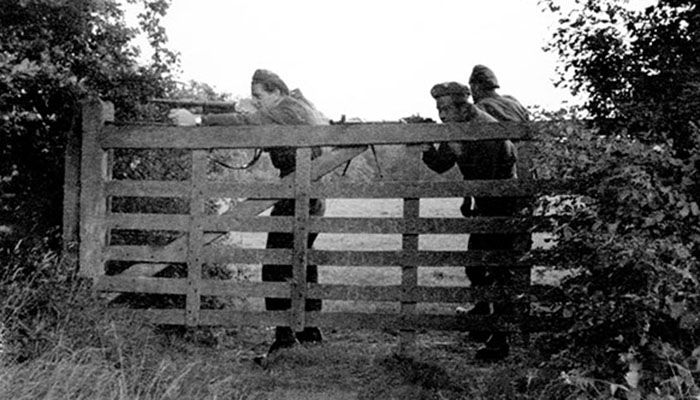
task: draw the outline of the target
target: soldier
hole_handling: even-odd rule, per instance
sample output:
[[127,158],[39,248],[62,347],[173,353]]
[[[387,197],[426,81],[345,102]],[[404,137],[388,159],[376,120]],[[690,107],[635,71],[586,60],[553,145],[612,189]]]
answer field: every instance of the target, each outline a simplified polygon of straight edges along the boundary
[[[496,91],[500,86],[494,72],[489,68],[483,65],[475,65],[469,79],[469,83],[476,107],[486,112],[500,122],[525,122],[529,120],[529,113],[515,97],[508,95],[500,95]],[[470,243],[470,248],[481,250],[529,250],[531,246],[531,238],[529,234],[483,234],[474,236]],[[483,284],[493,284],[493,282],[499,282],[503,284],[513,283],[517,280],[529,283],[529,271],[524,270],[502,269],[498,271],[491,271],[485,270],[485,276],[481,278]],[[511,313],[515,311],[512,303],[504,302],[487,305],[480,303],[471,312],[475,314],[494,313]],[[527,201],[511,199],[505,204],[498,205],[502,208],[502,215],[507,216],[515,215],[520,209],[526,206]],[[504,333],[495,333],[487,339],[487,345],[497,348],[499,343],[507,341]]]
[[[267,124],[288,125],[325,125],[329,122],[297,91],[291,93],[284,81],[277,74],[260,68],[253,75],[251,86],[252,97],[257,111],[250,113],[234,113],[203,115],[201,121],[202,125],[263,125]],[[275,339],[268,353],[284,348],[293,347],[297,342],[308,343],[321,342],[323,337],[318,327],[307,327],[301,332],[294,333],[291,327],[276,327]],[[296,149],[275,147],[264,149],[269,153],[273,166],[278,169],[280,178],[287,176],[294,171],[296,160]],[[292,265],[262,265],[262,281],[283,282],[292,278]],[[293,234],[286,232],[269,232],[267,240],[266,249],[293,248]],[[271,216],[293,216],[295,211],[295,199],[282,199],[275,204],[271,212]],[[175,110],[169,114],[177,125],[193,125],[196,120],[194,116],[185,110]],[[286,298],[265,298],[266,310],[287,310],[291,308],[291,300]],[[310,216],[323,216],[325,209],[325,202],[320,199],[310,199]],[[305,311],[320,311],[322,307],[321,299],[306,299]],[[307,268],[307,282],[318,282],[317,266],[310,264]],[[318,234],[314,233],[308,235],[308,245],[311,249]],[[312,149],[312,160],[321,155],[321,149],[316,147]]]
[[[436,150],[431,144],[424,148],[423,161],[430,169],[442,174],[456,164],[465,180],[511,179],[516,177],[516,149],[512,142],[505,140],[490,140],[477,142],[470,141],[441,143]],[[431,90],[431,95],[436,101],[440,119],[443,123],[476,121],[481,122],[498,122],[495,118],[473,104],[469,102],[470,88],[457,82],[447,82],[435,85]],[[495,197],[465,197],[461,209],[463,216],[495,216],[508,215],[513,212],[511,202],[507,199]],[[476,352],[476,359],[491,360],[503,358],[508,355],[509,349],[506,334],[499,333],[473,332],[486,340],[486,346]],[[484,268],[472,267],[464,267],[472,286],[492,285],[498,281],[493,273]],[[468,249],[499,249],[497,234],[470,234]],[[490,312],[490,303],[479,302],[473,310],[473,314],[486,314]]]
[[508,95],[500,95],[495,91],[500,87],[497,79],[492,70],[485,66],[481,65],[475,65],[469,79],[469,84],[476,107],[486,112],[497,120],[502,122],[509,121],[529,121],[529,112],[523,107],[519,101],[512,96]]

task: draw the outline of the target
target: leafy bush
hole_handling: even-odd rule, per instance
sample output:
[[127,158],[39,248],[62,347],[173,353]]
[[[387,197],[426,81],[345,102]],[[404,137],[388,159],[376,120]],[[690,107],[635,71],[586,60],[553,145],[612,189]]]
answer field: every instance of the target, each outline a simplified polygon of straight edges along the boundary
[[[5,0],[0,15],[0,136],[0,225],[22,225],[24,231],[41,236],[47,230],[59,225],[61,218],[64,149],[68,136],[80,127],[80,99],[88,95],[96,95],[115,104],[119,119],[128,120],[146,111],[138,106],[150,97],[162,97],[173,86],[171,71],[177,64],[177,55],[165,47],[167,39],[160,25],[160,18],[168,8],[169,0],[138,0],[144,6],[139,27],[127,27],[122,10],[117,0],[79,0],[71,1],[39,0]],[[146,66],[138,64],[138,51],[130,42],[140,31],[146,34],[154,51],[152,62]]]
[[652,2],[644,9],[630,7],[635,3],[624,0],[578,0],[574,2],[558,0],[538,0],[543,9],[557,17],[557,24],[552,31],[552,38],[544,50],[557,54],[560,62],[558,66],[559,80],[557,84],[570,89],[572,93],[586,95],[585,107],[591,116],[599,120],[614,118],[613,124],[633,132],[636,137],[650,142],[672,140],[675,151],[685,156],[690,155],[693,147],[693,131],[686,122],[700,118],[700,90],[700,60],[696,53],[700,38],[700,8],[695,0],[661,0]]
[[633,372],[641,377],[635,385],[627,384],[626,388],[649,394],[668,386],[669,379],[678,379],[679,366],[694,365],[688,371],[698,378],[697,360],[700,349],[700,263],[700,172],[700,135],[695,125],[689,125],[694,131],[692,157],[677,158],[669,143],[645,144],[623,133],[609,134],[596,128],[586,128],[581,122],[551,124],[543,133],[542,150],[538,160],[541,177],[567,180],[566,193],[575,195],[583,205],[560,217],[554,232],[558,240],[547,263],[579,272],[564,280],[562,286],[566,299],[562,306],[563,314],[574,322],[566,331],[546,337],[543,344],[551,351],[549,364],[569,373],[568,382],[621,382]]

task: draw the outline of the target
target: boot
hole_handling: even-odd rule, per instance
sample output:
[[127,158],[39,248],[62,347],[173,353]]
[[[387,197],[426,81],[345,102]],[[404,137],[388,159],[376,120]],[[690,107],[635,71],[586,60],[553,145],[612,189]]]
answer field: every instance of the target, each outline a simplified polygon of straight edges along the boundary
[[506,333],[498,332],[491,335],[484,346],[477,351],[475,357],[478,360],[491,362],[501,360],[505,358],[509,355],[509,347]]
[[307,327],[301,332],[297,332],[296,335],[297,340],[301,343],[321,343],[323,340],[322,333],[318,327]]
[[[481,301],[476,303],[472,309],[466,310],[458,306],[457,312],[458,314],[475,315],[487,315],[491,314],[491,310],[490,303]],[[491,332],[474,330],[469,332],[469,340],[477,342],[486,342],[491,335]]]
[[291,327],[276,327],[275,335],[275,339],[267,353],[270,354],[284,348],[291,348],[295,346],[298,342],[293,331]]

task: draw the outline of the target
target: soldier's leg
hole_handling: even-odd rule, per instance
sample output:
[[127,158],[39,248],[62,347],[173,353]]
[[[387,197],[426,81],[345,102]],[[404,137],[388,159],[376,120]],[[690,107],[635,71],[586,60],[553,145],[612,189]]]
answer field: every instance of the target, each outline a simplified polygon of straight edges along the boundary
[[[529,270],[525,270],[511,266],[505,265],[498,268],[488,270],[484,279],[484,283],[491,286],[495,285],[507,287],[521,286],[525,278],[529,284]],[[508,333],[501,331],[494,331],[489,334],[484,346],[477,351],[475,358],[480,360],[491,361],[502,359],[508,356],[509,352]],[[483,250],[499,250],[510,251],[518,249],[516,245],[518,240],[522,240],[521,235],[493,234],[482,239],[482,242],[478,244]],[[495,315],[513,315],[516,311],[515,303],[510,299],[505,299],[502,301],[498,301],[491,303],[491,312]]]
[[[487,269],[483,267],[475,267],[465,266],[465,272],[469,280],[472,288],[487,286],[489,283],[487,277],[488,276]],[[488,242],[488,235],[480,234],[471,234],[469,238],[468,247],[469,250],[482,250],[487,247]],[[465,312],[469,315],[489,315],[491,312],[491,306],[490,302],[481,300],[475,302],[474,307]],[[471,340],[479,342],[486,342],[491,333],[485,330],[473,330],[468,334]]]
[[[291,265],[270,264],[264,264],[262,267],[262,282],[285,282],[292,279],[293,273]],[[292,248],[293,244],[293,234],[280,232],[269,232],[266,247],[268,249],[281,249]],[[276,311],[283,310],[287,310],[291,308],[291,300],[287,298],[265,298],[266,310]]]
[[[323,341],[322,333],[318,327],[305,327],[302,332],[297,332],[296,336],[299,341],[303,343],[317,343]],[[315,265],[307,265],[307,272],[306,281],[309,283],[318,283],[318,267]],[[305,311],[322,311],[322,299],[307,299],[305,305]],[[308,236],[308,247],[312,248],[313,244],[319,234],[313,233]]]
[[[268,264],[262,265],[262,282],[285,282],[290,280],[293,275],[292,265]],[[297,342],[293,331],[291,327],[281,326],[277,326],[275,332],[275,339],[268,352],[271,353],[281,348],[286,348],[294,346]],[[266,249],[289,249],[293,248],[293,234],[288,232],[270,232],[267,238]],[[294,202],[290,199],[283,199],[276,203],[271,212],[271,216],[287,216],[294,215]],[[288,298],[265,298],[265,309],[271,311],[282,311],[291,309],[291,300]]]

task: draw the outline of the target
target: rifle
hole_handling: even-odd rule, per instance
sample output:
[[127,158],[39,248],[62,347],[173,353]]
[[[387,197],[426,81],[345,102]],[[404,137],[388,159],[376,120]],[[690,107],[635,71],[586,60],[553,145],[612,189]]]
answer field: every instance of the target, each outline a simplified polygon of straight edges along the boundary
[[163,104],[181,108],[202,107],[202,113],[221,113],[236,112],[236,102],[216,101],[183,100],[154,98],[149,100],[150,103]]
[[[173,106],[180,108],[201,107],[203,114],[210,113],[221,113],[236,112],[236,102],[187,100],[181,99],[165,99],[155,98],[148,101],[152,103],[163,104]],[[241,166],[232,166],[212,156],[207,157],[213,162],[223,167],[234,170],[245,170],[255,165],[262,155],[262,149],[255,149],[253,157],[250,161]]]

